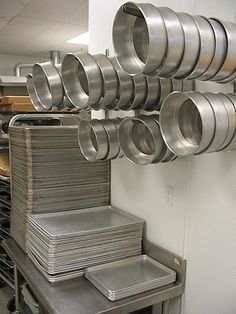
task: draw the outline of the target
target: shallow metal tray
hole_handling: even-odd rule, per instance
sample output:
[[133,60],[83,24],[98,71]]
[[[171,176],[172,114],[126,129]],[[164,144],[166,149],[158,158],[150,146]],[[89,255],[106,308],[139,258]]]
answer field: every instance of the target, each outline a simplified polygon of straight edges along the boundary
[[127,259],[102,265],[87,268],[85,272],[85,277],[99,290],[109,299],[113,301],[152,289],[172,283],[176,280],[176,272],[146,255],[141,255],[141,256],[129,258]]

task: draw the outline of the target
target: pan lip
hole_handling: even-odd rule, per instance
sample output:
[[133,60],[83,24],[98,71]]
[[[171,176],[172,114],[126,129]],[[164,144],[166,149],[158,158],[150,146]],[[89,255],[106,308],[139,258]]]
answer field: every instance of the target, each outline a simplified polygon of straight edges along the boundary
[[[200,153],[208,147],[213,139],[214,134],[215,130],[215,118],[214,113],[211,106],[209,102],[201,93],[197,92],[186,92],[188,93],[173,92],[166,98],[162,106],[160,113],[160,127],[162,135],[166,144],[171,151],[177,156],[187,156]],[[190,100],[198,111],[201,119],[202,127],[202,133],[201,138],[199,144],[195,144],[188,141],[182,133],[179,127],[178,121],[178,117],[179,111],[182,106],[185,102]],[[172,121],[168,120],[172,119]]]
[[[154,5],[147,3],[141,3],[127,2],[121,6],[117,12],[113,24],[113,28],[112,32],[113,44],[117,57],[118,62],[125,71],[131,75],[143,74],[150,75],[162,64],[165,57],[167,43],[166,30],[162,16]],[[133,6],[141,14],[145,21],[148,32],[149,40],[148,51],[147,58],[145,62],[142,61],[135,50],[133,40],[131,37],[136,18],[127,12],[127,6]],[[156,38],[156,34],[155,30],[159,27],[163,30],[159,32],[159,39],[154,41],[153,38]],[[123,34],[120,28],[121,20],[124,25],[128,23],[128,28],[123,29]],[[128,44],[124,38],[126,35]],[[123,45],[129,45],[129,49]],[[123,41],[121,38],[123,35]],[[158,55],[156,52],[158,49]]]
[[[65,91],[67,97],[74,106],[78,108],[84,109],[91,106],[95,104],[100,100],[102,93],[102,79],[101,72],[94,58],[88,53],[81,52],[79,53],[70,53],[65,56],[63,60],[61,69],[62,77],[63,84]],[[81,84],[80,80],[76,74],[76,69],[79,65],[83,68],[86,78],[88,86],[88,93],[86,93]]]

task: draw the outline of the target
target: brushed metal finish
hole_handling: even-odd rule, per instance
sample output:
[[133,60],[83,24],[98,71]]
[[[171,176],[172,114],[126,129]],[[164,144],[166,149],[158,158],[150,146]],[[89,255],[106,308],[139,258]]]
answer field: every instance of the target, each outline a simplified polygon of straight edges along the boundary
[[102,119],[104,120],[100,120],[104,127],[107,134],[109,148],[108,149],[108,153],[105,157],[104,160],[108,160],[114,158],[115,158],[119,155],[120,149],[120,147],[118,137],[118,130],[116,124],[113,120],[109,119]]
[[193,16],[193,18],[197,26],[200,36],[200,53],[198,59],[198,60],[193,71],[190,75],[187,76],[188,79],[195,79],[202,75],[208,68],[210,65],[213,59],[215,51],[215,38],[212,26],[211,25],[208,21],[208,20],[201,16]]
[[133,95],[131,100],[127,107],[128,110],[134,110],[142,108],[142,106],[144,103],[147,96],[147,82],[145,76],[142,74],[138,74],[140,75],[132,76],[133,82]]
[[212,93],[203,93],[203,94],[207,99],[210,103],[214,112],[216,124],[215,133],[212,141],[210,145],[204,152],[214,152],[220,149],[224,143],[228,134],[229,123],[228,119],[228,115],[225,107],[223,102],[220,97],[216,94]]
[[212,20],[215,20],[221,24],[224,29],[225,35],[226,33],[227,44],[227,48],[226,55],[224,63],[219,71],[212,79],[213,81],[217,81],[226,80],[235,72],[236,66],[236,59],[235,55],[236,47],[236,25],[230,22],[226,22],[215,18]]
[[34,64],[32,71],[32,75],[34,83],[35,89],[43,107],[49,110],[54,107],[61,106],[63,100],[64,92],[61,77],[58,70],[54,64],[49,61],[45,61],[47,62],[42,62]]
[[[132,75],[135,75],[143,73],[148,75],[155,71],[162,63],[165,58],[167,43],[166,28],[162,16],[156,7],[151,4],[127,2],[125,5],[121,6],[116,14],[113,25],[113,43],[117,57],[119,63],[126,72]],[[135,33],[135,27],[140,28],[141,25],[142,32],[139,32],[139,36],[133,36]],[[148,35],[148,40],[143,40],[140,36],[143,31]],[[138,15],[130,14],[130,12],[135,11]],[[135,46],[139,48],[137,53]],[[141,20],[144,19],[145,23]]]
[[[230,142],[225,148],[224,150],[228,151],[235,150],[236,148],[236,126],[234,132],[234,133],[232,138]],[[234,94],[226,94],[228,95],[224,95],[229,99],[230,99],[230,100],[234,106],[234,108],[236,113],[236,95]],[[236,119],[235,120],[236,122]]]
[[102,82],[103,86],[102,91],[102,96],[99,102],[90,106],[94,109],[102,109],[108,106],[109,105],[113,104],[117,96],[118,88],[118,81],[116,72],[114,67],[112,63],[109,59],[109,58],[102,54],[96,54],[98,55],[93,55],[93,57],[96,61],[100,69],[102,77]]
[[78,138],[79,144],[81,151],[84,156],[88,161],[93,162],[99,159],[102,159],[106,157],[108,153],[108,139],[106,131],[101,121],[96,119],[92,119],[94,120],[85,121],[81,121],[79,125],[78,132]]
[[106,107],[109,109],[116,109],[118,110],[123,108],[124,107],[131,101],[133,93],[133,82],[132,77],[125,72],[118,63],[116,58],[112,58],[110,59],[114,66],[117,74],[118,82],[118,90],[117,97],[114,103],[114,105],[110,105]]
[[177,15],[174,11],[170,9],[165,7],[158,8],[158,9],[162,16],[165,24],[167,36],[167,45],[166,56],[163,64],[159,71],[157,71],[158,76],[166,78],[172,77],[177,71],[180,66],[181,61],[183,56],[185,43],[184,40],[184,33],[182,25]]
[[[178,156],[185,156],[200,153],[206,149],[210,144],[212,142],[215,131],[215,118],[213,110],[208,100],[204,96],[197,92],[192,92],[184,93],[174,92],[165,99],[160,112],[160,122],[161,132],[166,144],[173,153]],[[196,122],[200,119],[201,125],[200,130],[193,127],[197,125],[192,123],[193,117],[196,112]],[[180,112],[183,107],[184,111]],[[182,115],[183,120],[180,120]]]
[[42,111],[43,107],[42,104],[39,99],[36,91],[35,88],[32,76],[32,74],[28,74],[26,78],[27,90],[30,97],[32,103],[34,107],[37,111]]
[[227,97],[227,95],[219,93],[218,92],[218,96],[222,101],[223,102],[227,112],[228,116],[228,133],[226,138],[225,141],[222,146],[219,150],[227,149],[227,147],[232,140],[233,137],[236,129],[236,111],[234,103],[236,100],[236,98],[234,102],[231,96],[231,98]]
[[155,106],[159,103],[160,93],[160,81],[158,77],[150,77],[146,76],[147,89],[147,93],[145,102],[143,103],[142,108],[143,110],[151,108],[155,108]]
[[124,154],[130,161],[139,165],[145,165],[152,162],[161,152],[163,146],[163,142],[159,128],[156,122],[151,117],[145,116],[138,116],[140,117],[128,118],[124,119],[121,124],[119,128],[119,137],[120,145]]
[[184,47],[184,51],[180,66],[177,72],[175,73],[174,77],[179,79],[183,79],[189,75],[193,70],[196,65],[200,51],[201,47],[200,46],[200,37],[198,29],[196,24],[192,16],[186,13],[177,13],[177,15],[182,25],[184,33],[185,44]]
[[160,109],[161,106],[164,100],[172,91],[172,83],[170,79],[164,79],[160,78],[161,93],[159,102],[159,106],[157,107],[156,108],[156,109]]
[[78,53],[72,54],[70,53],[65,56],[63,60],[61,69],[62,77],[66,95],[73,105],[78,108],[86,108],[91,106],[97,103],[101,99],[102,95],[102,88],[103,88],[101,71],[94,58],[90,54],[86,53]]
[[222,68],[224,62],[225,62],[227,47],[227,42],[224,30],[221,24],[216,20],[211,19],[207,19],[208,21],[211,25],[213,29],[214,33],[216,46],[214,56],[210,65],[204,74],[199,77],[198,79],[203,80],[208,80],[212,78]]

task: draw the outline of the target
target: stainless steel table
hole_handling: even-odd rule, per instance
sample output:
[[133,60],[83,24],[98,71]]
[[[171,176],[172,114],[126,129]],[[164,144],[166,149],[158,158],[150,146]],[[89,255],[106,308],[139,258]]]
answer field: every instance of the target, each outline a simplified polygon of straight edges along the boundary
[[169,314],[169,299],[180,296],[184,292],[186,275],[186,261],[180,257],[146,240],[143,241],[144,253],[164,264],[177,272],[177,281],[172,284],[117,301],[111,302],[88,281],[84,278],[78,278],[55,285],[50,284],[37,269],[25,253],[22,251],[14,240],[10,239],[3,242],[4,247],[14,263],[16,307],[16,313],[20,313],[19,304],[19,283],[18,272],[20,272],[31,288],[37,298],[41,306],[50,314],[99,314],[104,313],[123,314],[128,313],[162,302],[162,310],[163,314]]

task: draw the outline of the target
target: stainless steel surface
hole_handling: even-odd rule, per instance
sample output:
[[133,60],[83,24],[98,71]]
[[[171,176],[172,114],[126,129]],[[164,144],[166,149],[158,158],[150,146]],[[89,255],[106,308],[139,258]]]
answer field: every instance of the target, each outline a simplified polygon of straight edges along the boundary
[[99,264],[141,254],[141,244],[143,224],[143,220],[117,209],[113,207],[105,206],[107,207],[97,207],[63,212],[32,215],[29,219],[27,238],[30,257],[37,261],[37,265],[47,279],[56,281],[61,280],[67,280],[78,275],[84,268]]
[[103,86],[102,90],[102,94],[101,98],[99,102],[91,106],[94,109],[101,109],[105,108],[109,105],[112,105],[115,100],[117,96],[118,90],[118,81],[116,71],[112,63],[109,59],[109,58],[102,54],[96,54],[98,55],[93,55],[93,56],[97,63],[100,69],[102,77],[102,82]]
[[35,89],[40,102],[41,102],[43,107],[49,110],[62,104],[63,100],[64,93],[63,88],[61,77],[58,70],[52,62],[48,61],[34,64],[32,71],[32,76]]
[[133,95],[130,102],[127,106],[127,109],[131,110],[134,109],[134,110],[142,108],[143,103],[144,103],[147,96],[147,82],[145,76],[142,74],[131,77],[133,80]]
[[75,107],[82,108],[86,108],[91,106],[97,103],[101,99],[102,95],[102,88],[103,88],[101,72],[98,65],[95,60],[90,54],[86,53],[77,53],[73,54],[67,54],[63,60],[61,69],[62,77],[66,95]]
[[[118,61],[124,70],[133,76],[141,73],[148,74],[154,72],[162,63],[165,58],[167,44],[166,29],[161,14],[153,4],[127,2],[124,6],[120,7],[115,17],[113,25],[113,43]],[[138,16],[133,14],[134,10],[138,14]]]
[[101,121],[104,127],[107,134],[109,148],[108,149],[108,153],[105,158],[107,160],[112,159],[118,157],[120,151],[120,147],[118,137],[118,129],[115,121],[110,119],[104,119]]
[[166,78],[172,77],[177,71],[180,66],[182,59],[184,51],[185,44],[184,39],[184,34],[183,27],[177,15],[174,11],[169,8],[163,7],[158,9],[163,19],[166,28],[167,38],[167,47],[166,54],[164,62],[159,71],[157,71],[158,76]]
[[208,21],[208,20],[201,16],[193,16],[193,18],[197,26],[199,32],[200,38],[200,51],[197,63],[196,64],[194,69],[191,74],[186,78],[191,79],[195,79],[205,73],[205,72],[209,67],[213,59],[215,51],[216,45],[216,43],[213,29],[211,25]]
[[112,301],[118,300],[130,296],[162,286],[175,282],[176,276],[175,272],[144,254],[140,256],[126,259],[101,265],[87,268],[85,271],[85,277],[101,291],[106,297]]
[[180,156],[186,156],[202,152],[209,146],[213,139],[215,131],[215,118],[213,110],[209,102],[204,96],[197,92],[192,92],[184,93],[174,92],[166,98],[162,106],[160,114],[160,124],[162,135],[166,144],[175,155]]
[[204,74],[199,77],[200,80],[208,80],[212,78],[221,68],[222,67],[225,60],[227,48],[227,42],[224,30],[221,24],[216,20],[211,19],[207,19],[211,26],[214,32],[215,40],[215,51],[214,56],[210,65]]
[[107,156],[109,147],[108,144],[108,138],[107,133],[101,121],[96,119],[92,119],[94,120],[85,121],[81,121],[79,125],[78,132],[78,136],[79,146],[81,151],[83,155],[88,161],[93,162],[97,160],[105,158]]
[[229,121],[228,116],[224,103],[218,95],[213,93],[203,93],[203,95],[207,98],[211,105],[214,112],[216,125],[215,132],[213,139],[210,145],[204,152],[214,152],[220,149],[225,142],[226,138],[228,134],[229,125]]
[[194,69],[197,62],[201,47],[200,44],[200,37],[198,29],[196,24],[192,16],[186,13],[177,13],[177,15],[182,25],[184,33],[184,51],[180,66],[178,70],[175,74],[174,77],[180,79],[182,79],[188,76],[192,71]]
[[32,68],[34,64],[32,63],[17,63],[14,67],[13,69],[14,73],[15,76],[17,77],[21,77],[21,70],[25,68],[27,68],[32,69]]
[[153,118],[148,116],[138,116],[140,117],[128,118],[124,119],[121,123],[119,130],[119,139],[121,148],[124,154],[130,161],[140,165],[145,165],[150,163],[158,157],[162,151],[163,146],[163,142],[159,128],[159,125],[155,122]]
[[120,108],[122,111],[122,108],[127,106],[127,105],[131,100],[133,93],[133,81],[130,75],[129,75],[122,69],[118,63],[116,58],[111,58],[111,62],[112,62],[115,68],[117,74],[118,82],[118,90],[117,97],[115,101],[113,106],[107,106],[108,109],[115,109],[119,110]]
[[157,109],[161,109],[160,108],[164,100],[172,91],[172,85],[173,87],[171,80],[169,79],[161,79],[160,77],[160,84],[161,88],[160,91],[160,95],[159,106],[155,108]]
[[226,79],[235,72],[236,66],[235,49],[236,51],[236,25],[230,22],[226,22],[215,18],[212,20],[215,20],[221,24],[224,29],[225,35],[226,33],[227,44],[227,48],[226,55],[224,63],[217,74],[211,79],[215,81],[220,81]]
[[60,51],[58,50],[52,50],[48,53],[50,53],[50,58],[54,65],[59,65],[61,63],[60,60]]
[[[225,150],[229,151],[234,150],[236,149],[236,127],[234,133],[233,137],[230,142],[225,148]],[[230,100],[234,106],[235,111],[236,113],[236,95],[234,94],[226,94],[228,95],[224,95],[229,99],[230,99]]]
[[[37,127],[16,127],[11,124],[10,131],[11,146],[10,149],[11,154],[12,198],[12,214],[11,219],[12,223],[11,230],[13,236],[25,251],[26,249],[26,239],[27,221],[29,213],[33,212],[62,211],[90,207],[96,205],[107,205],[109,202],[109,181],[110,175],[108,162],[97,162],[92,164],[85,160],[79,148],[77,140],[77,134],[78,130],[77,123],[75,126]],[[34,115],[35,119],[45,119],[44,115]],[[64,116],[62,114],[54,116]]]
[[26,79],[27,81],[27,90],[30,97],[32,103],[34,107],[37,111],[42,111],[43,107],[42,104],[39,99],[36,91],[35,88],[32,76],[32,74],[29,74]]
[[4,242],[4,246],[9,254],[16,264],[19,270],[27,281],[38,299],[40,304],[50,314],[59,314],[64,313],[66,307],[67,314],[76,314],[80,313],[87,314],[99,314],[103,313],[116,314],[123,314],[137,310],[173,298],[180,296],[184,292],[186,276],[186,261],[178,256],[151,243],[144,239],[143,243],[144,247],[144,254],[146,254],[174,270],[177,272],[177,281],[170,285],[148,291],[144,293],[118,301],[111,302],[84,278],[77,278],[57,285],[53,285],[48,282],[13,240],[8,240]]
[[[218,97],[220,98],[224,105],[226,109],[228,117],[228,131],[227,136],[224,143],[223,144],[220,148],[219,150],[225,149],[228,146],[232,139],[234,135],[236,128],[236,108],[232,100],[225,95],[220,93],[218,93]],[[235,100],[236,102],[236,99]]]
[[142,109],[144,110],[150,108],[154,108],[158,105],[160,97],[160,90],[161,88],[160,83],[160,79],[157,77],[146,77],[147,87],[147,93],[145,101],[142,105]]

